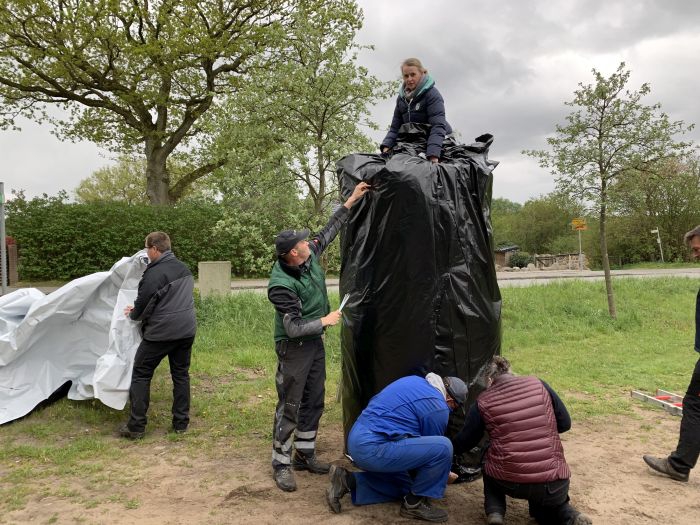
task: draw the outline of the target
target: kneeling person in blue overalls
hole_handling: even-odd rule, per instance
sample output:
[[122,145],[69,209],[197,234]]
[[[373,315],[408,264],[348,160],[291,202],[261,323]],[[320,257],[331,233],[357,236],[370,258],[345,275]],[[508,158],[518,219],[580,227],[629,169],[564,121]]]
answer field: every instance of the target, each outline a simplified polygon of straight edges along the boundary
[[347,449],[355,464],[365,472],[352,472],[334,465],[330,469],[331,482],[326,492],[328,504],[333,512],[339,513],[341,509],[340,499],[350,491],[354,505],[362,505],[401,500],[401,516],[435,522],[447,521],[447,511],[432,505],[431,499],[442,498],[447,484],[453,457],[452,443],[445,435],[450,411],[463,406],[467,395],[467,387],[461,379],[454,377],[442,377],[431,373],[424,378],[420,376],[407,376],[394,381],[372,398],[353,426],[348,436]]

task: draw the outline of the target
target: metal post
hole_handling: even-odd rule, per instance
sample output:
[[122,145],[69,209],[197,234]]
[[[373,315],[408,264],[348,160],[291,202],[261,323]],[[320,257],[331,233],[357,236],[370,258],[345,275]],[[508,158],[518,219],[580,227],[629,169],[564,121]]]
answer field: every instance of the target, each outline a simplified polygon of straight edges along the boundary
[[2,295],[7,294],[7,261],[6,244],[5,221],[5,205],[4,186],[4,182],[0,182],[0,245],[1,243],[0,252],[0,260],[2,280]]
[[582,244],[581,235],[581,231],[579,228],[578,232],[579,244],[579,271],[583,271],[583,265]]
[[652,230],[651,229],[651,233],[656,233],[657,237],[657,242],[659,246],[661,259],[661,262],[664,263],[664,258],[662,246],[660,236],[660,232],[658,226],[656,229]]

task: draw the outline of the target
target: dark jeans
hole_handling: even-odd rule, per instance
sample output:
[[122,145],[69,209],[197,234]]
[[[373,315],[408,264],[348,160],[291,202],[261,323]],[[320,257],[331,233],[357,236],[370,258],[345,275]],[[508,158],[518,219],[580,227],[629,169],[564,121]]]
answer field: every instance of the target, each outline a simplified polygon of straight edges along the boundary
[[276,375],[276,385],[278,396],[278,402],[274,418],[272,464],[274,468],[290,465],[293,447],[301,454],[314,456],[316,436],[324,405],[326,371],[325,366],[325,350],[323,341],[320,337],[312,340],[303,342],[277,341],[275,347],[278,358],[278,367]]
[[135,357],[129,394],[131,403],[130,417],[127,426],[132,432],[144,432],[147,422],[146,415],[150,400],[150,383],[156,368],[165,356],[168,357],[173,386],[172,425],[175,430],[186,429],[189,423],[190,391],[189,369],[191,356],[191,348],[195,337],[191,337],[170,341],[151,341],[143,340],[139,346]]
[[695,366],[688,389],[683,400],[683,413],[680,428],[680,434],[677,448],[668,458],[669,462],[673,468],[679,472],[686,474],[696,465],[700,452],[700,358]]
[[518,499],[524,499],[528,501],[530,515],[541,525],[567,525],[572,524],[578,512],[568,503],[569,480],[558,480],[546,483],[515,483],[496,479],[484,474],[483,479],[485,503],[485,510],[486,514],[499,513],[505,516],[506,508],[506,495]]

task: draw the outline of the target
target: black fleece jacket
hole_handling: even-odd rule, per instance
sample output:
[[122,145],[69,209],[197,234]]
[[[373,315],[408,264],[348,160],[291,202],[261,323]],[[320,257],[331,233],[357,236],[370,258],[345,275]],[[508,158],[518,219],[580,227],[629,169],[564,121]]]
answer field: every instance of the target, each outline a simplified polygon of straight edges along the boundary
[[138,285],[138,294],[129,317],[135,321],[141,321],[143,339],[150,341],[170,341],[194,336],[196,332],[196,321],[193,296],[194,280],[190,271],[169,249],[157,259],[148,264]]

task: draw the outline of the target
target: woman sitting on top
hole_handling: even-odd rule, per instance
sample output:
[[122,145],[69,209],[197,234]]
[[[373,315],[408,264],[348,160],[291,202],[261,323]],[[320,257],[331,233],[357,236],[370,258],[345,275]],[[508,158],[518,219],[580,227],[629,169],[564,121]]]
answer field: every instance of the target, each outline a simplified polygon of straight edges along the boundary
[[452,128],[446,120],[444,102],[443,98],[435,86],[435,82],[418,58],[408,58],[402,63],[401,67],[403,82],[398,95],[396,106],[390,128],[380,147],[381,153],[389,153],[396,143],[399,129],[402,124],[410,122],[415,123],[429,124],[431,128],[427,143],[426,155],[433,163],[437,163],[441,155],[443,141],[446,135],[452,133]]

